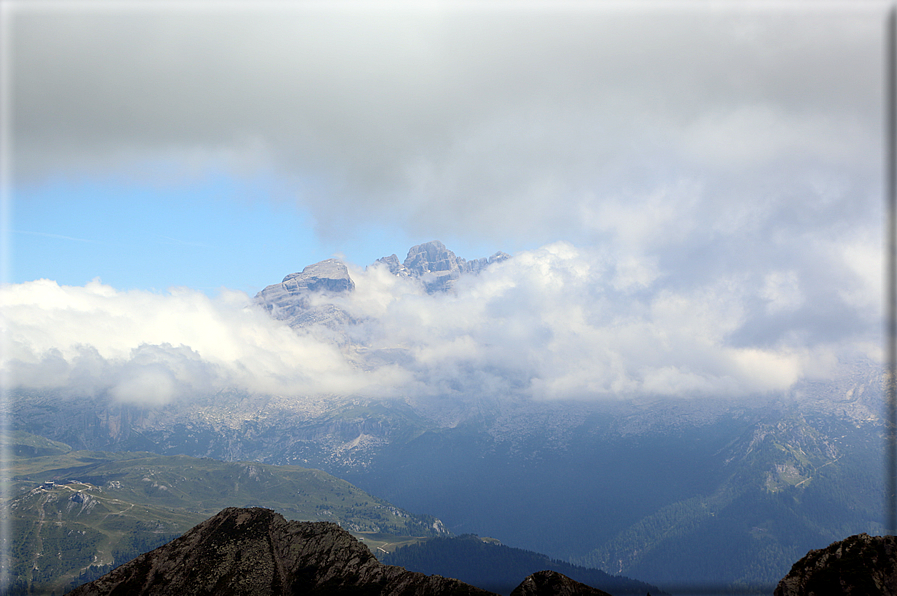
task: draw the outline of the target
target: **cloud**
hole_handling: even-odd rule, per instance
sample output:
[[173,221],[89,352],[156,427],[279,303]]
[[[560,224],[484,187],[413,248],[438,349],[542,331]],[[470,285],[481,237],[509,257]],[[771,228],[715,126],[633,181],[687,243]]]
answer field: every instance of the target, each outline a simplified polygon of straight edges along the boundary
[[[433,396],[518,393],[546,398],[657,394],[743,394],[784,389],[806,375],[824,375],[837,356],[875,346],[881,328],[883,5],[686,7],[528,4],[526,8],[398,4],[333,8],[315,4],[244,6],[120,4],[64,9],[20,3],[10,14],[11,107],[13,189],[86,179],[177,184],[213,173],[264,178],[272,188],[300,204],[332,246],[372,228],[400,229],[409,237],[460,239],[516,252],[515,259],[458,284],[456,294],[433,297],[377,268],[352,270],[358,291],[338,303],[361,323],[348,329],[292,331],[256,312],[244,294],[225,291],[214,300],[186,288],[157,293],[117,290],[98,282],[69,288],[44,280],[2,289],[9,350],[5,363],[20,382],[37,386],[75,386],[141,401],[172,401],[203,387],[235,386],[261,392]],[[340,348],[324,339],[346,337]]]
[[[666,283],[663,277],[639,274],[633,283],[633,272],[652,271],[652,264],[615,261],[613,254],[560,242],[521,253],[476,275],[459,278],[454,292],[429,295],[413,280],[392,276],[385,267],[349,268],[357,289],[349,294],[315,298],[343,308],[353,319],[336,329],[315,326],[294,330],[270,318],[243,293],[224,291],[216,299],[181,287],[162,294],[139,291],[120,292],[95,280],[83,287],[65,287],[48,280],[5,286],[0,293],[7,331],[4,365],[17,384],[34,387],[65,387],[74,392],[105,392],[122,401],[162,403],[228,388],[285,395],[352,395],[385,398],[463,400],[514,395],[544,399],[608,399],[642,395],[737,396],[786,391],[799,379],[820,376],[818,361],[834,362],[862,351],[876,339],[877,327],[871,324],[831,329],[826,336],[809,337],[801,325],[814,316],[812,302],[804,298],[802,271],[777,269],[758,279],[740,272],[686,288]],[[857,291],[835,294],[827,315],[872,321],[874,309]],[[862,244],[851,244],[831,257],[853,263],[851,251],[863,250]],[[783,325],[771,336],[749,333],[766,325]],[[856,267],[842,267],[843,283],[855,279]]]
[[[13,100],[13,165],[18,183],[33,184],[67,175],[76,178],[201,176],[210,171],[268,176],[313,215],[319,233],[336,239],[370,223],[401,226],[410,237],[476,237],[513,250],[565,239],[580,245],[602,243],[607,233],[625,236],[618,203],[632,202],[661,212],[633,230],[632,245],[670,228],[663,203],[679,183],[704,189],[691,197],[689,227],[724,228],[746,203],[764,203],[773,212],[805,192],[807,175],[825,171],[854,187],[838,200],[850,202],[881,177],[883,5],[757,9],[745,4],[709,9],[704,4],[623,8],[602,4],[528,4],[526,8],[401,4],[331,8],[309,4],[248,6],[187,3],[184,7],[110,4],[88,9],[19,6],[10,14]],[[827,192],[819,187],[809,201]]]
[[163,403],[193,394],[202,394],[233,386],[250,392],[295,393],[350,393],[363,386],[361,377],[346,361],[337,349],[286,328],[251,306],[248,297],[241,293],[225,292],[215,300],[193,290],[174,289],[164,295],[141,291],[120,292],[95,280],[83,287],[60,286],[47,279],[4,287],[1,293],[6,327],[4,362],[15,384],[41,388],[69,388],[76,393],[107,391],[117,399],[147,403]]
[[[837,374],[837,361],[868,352],[878,337],[877,306],[853,302],[849,295],[833,297],[824,312],[816,312],[814,304],[802,296],[802,271],[772,271],[764,276],[737,270],[709,282],[684,286],[651,273],[632,283],[632,271],[653,271],[653,265],[630,260],[619,264],[611,253],[561,242],[524,252],[473,277],[461,278],[453,294],[427,296],[415,291],[412,283],[390,277],[381,267],[353,271],[357,292],[338,303],[363,324],[354,331],[354,342],[375,353],[397,355],[394,361],[414,380],[419,393],[463,398],[491,393],[498,395],[516,394],[544,398],[617,398],[648,394],[741,396],[772,391],[785,391],[800,379],[820,377],[819,361],[832,366],[825,374]],[[824,317],[866,320],[852,328],[842,327],[811,337],[806,333],[807,319],[820,326]],[[834,284],[853,284],[853,271],[844,269],[828,280]],[[840,252],[820,259],[822,268],[844,257]],[[770,326],[769,332],[751,335],[757,327]]]

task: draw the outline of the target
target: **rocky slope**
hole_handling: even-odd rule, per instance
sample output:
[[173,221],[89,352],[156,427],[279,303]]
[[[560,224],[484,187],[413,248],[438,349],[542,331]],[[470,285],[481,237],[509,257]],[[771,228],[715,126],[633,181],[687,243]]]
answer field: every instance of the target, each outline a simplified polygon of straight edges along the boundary
[[346,265],[337,259],[329,259],[306,267],[300,272],[287,275],[281,283],[269,285],[257,294],[256,302],[266,309],[273,318],[286,321],[293,327],[302,326],[318,323],[332,326],[352,322],[351,317],[343,310],[330,304],[311,304],[311,296],[315,294],[352,292],[356,285],[349,275]]
[[[255,299],[273,318],[285,321],[292,327],[304,327],[317,324],[333,327],[355,323],[351,316],[338,306],[327,302],[325,298],[354,291],[355,285],[345,264],[337,259],[328,259],[305,267],[301,272],[289,274],[280,283],[267,286],[256,295]],[[431,241],[411,248],[404,262],[400,263],[395,254],[377,260],[373,265],[385,265],[394,276],[416,279],[430,293],[449,291],[462,274],[476,274],[492,264],[511,258],[506,253],[498,252],[490,257],[468,261],[457,256],[438,241]]]
[[529,576],[512,592],[510,596],[611,596],[606,592],[575,581],[557,572],[547,570],[535,573]]
[[786,577],[782,579],[775,590],[775,596],[849,596],[894,596],[897,592],[897,536],[872,536],[860,534],[832,544],[825,549],[813,550],[795,564]]
[[[255,596],[305,594],[386,594],[399,596],[434,595],[486,595],[490,593],[457,580],[417,573],[379,563],[366,547],[337,525],[326,522],[289,522],[271,510],[259,508],[228,508],[166,545],[148,553],[98,579],[71,592],[72,596],[179,594],[184,596],[206,594]],[[530,596],[549,595],[602,595],[606,593],[573,581],[559,574],[551,572],[547,575],[537,574],[526,579],[517,592]]]
[[457,256],[439,241],[432,241],[410,248],[405,260],[400,264],[395,254],[377,260],[377,263],[385,264],[393,274],[402,277],[418,278],[422,281],[428,293],[450,290],[458,278],[463,274],[467,273],[476,274],[492,264],[506,260],[511,256],[502,252],[498,252],[488,258],[484,258],[468,261]]
[[0,476],[7,478],[10,500],[3,503],[11,524],[9,551],[9,568],[2,568],[10,582],[10,593],[51,594],[99,577],[114,567],[167,542],[226,507],[233,506],[265,506],[295,520],[334,522],[381,547],[419,537],[447,534],[439,519],[409,513],[318,470],[175,456],[160,456],[147,453],[114,453],[73,451],[66,445],[18,432],[0,433],[0,447],[15,454],[0,466]]

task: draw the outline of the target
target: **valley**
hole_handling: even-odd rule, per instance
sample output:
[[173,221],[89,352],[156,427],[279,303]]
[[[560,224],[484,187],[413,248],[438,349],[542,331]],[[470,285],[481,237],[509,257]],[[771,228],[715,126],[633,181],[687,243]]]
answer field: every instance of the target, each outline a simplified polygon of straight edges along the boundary
[[[274,506],[295,519],[325,519],[322,501],[292,503],[298,492],[265,492],[265,502],[248,489],[270,473],[271,465],[321,469],[406,511],[425,512],[442,520],[446,532],[493,536],[509,546],[540,552],[554,558],[647,581],[674,593],[707,584],[767,592],[803,553],[854,533],[881,533],[881,424],[871,413],[879,394],[858,388],[874,386],[873,371],[838,399],[764,400],[734,408],[710,400],[669,404],[595,404],[481,403],[477,415],[448,426],[405,403],[347,400],[313,416],[300,404],[291,410],[275,408],[282,400],[260,396],[226,397],[228,417],[216,414],[215,395],[184,405],[145,409],[96,399],[90,406],[48,394],[21,395],[16,401],[21,429],[84,449],[103,449],[114,461],[117,453],[139,448],[148,452],[103,464],[103,474],[137,474],[152,452],[169,458],[198,457],[228,480],[214,483],[198,473],[189,479],[204,493],[227,495],[228,499],[195,495],[204,514],[226,504]],[[144,499],[142,506],[183,504],[183,473],[165,472],[143,482],[142,496],[155,489],[155,501]],[[99,473],[97,464],[73,460],[51,471],[78,470],[77,480],[88,482]],[[383,531],[351,520],[352,511],[326,507],[354,531]],[[413,532],[394,525],[389,533],[425,535],[430,523],[419,523]],[[51,470],[31,469],[30,481],[42,481]],[[52,414],[42,405],[53,403]]]
[[134,557],[167,542],[231,504],[272,507],[291,519],[335,522],[369,544],[372,551],[384,552],[401,545],[412,544],[423,537],[449,534],[439,519],[428,516],[411,514],[323,472],[290,466],[273,466],[255,463],[225,462],[181,456],[162,456],[151,453],[75,451],[60,443],[16,431],[3,437],[4,445],[15,454],[10,466],[0,472],[11,481],[12,499],[3,506],[8,507],[13,529],[11,544],[5,545],[11,555],[12,590],[29,588],[38,593],[60,592],[66,586],[91,579]]

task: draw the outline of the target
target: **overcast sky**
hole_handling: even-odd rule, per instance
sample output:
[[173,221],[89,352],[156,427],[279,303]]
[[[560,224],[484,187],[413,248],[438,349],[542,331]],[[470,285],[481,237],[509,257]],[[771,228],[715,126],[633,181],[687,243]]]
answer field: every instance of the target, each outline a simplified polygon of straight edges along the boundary
[[[27,383],[70,384],[73,375],[135,399],[169,399],[184,387],[231,383],[258,390],[390,393],[400,388],[434,394],[492,389],[552,397],[582,397],[626,392],[739,394],[789,388],[797,379],[828,374],[839,357],[878,354],[882,292],[884,3],[300,3],[151,3],[3,2],[5,193],[7,368]],[[347,308],[369,318],[357,340],[368,347],[403,347],[410,359],[362,374],[347,355],[281,329],[243,309],[250,295],[304,266],[336,254],[352,265],[359,295]],[[435,238],[468,260],[503,250],[516,258],[437,301],[362,270],[374,260]],[[183,323],[200,311],[202,323]]]

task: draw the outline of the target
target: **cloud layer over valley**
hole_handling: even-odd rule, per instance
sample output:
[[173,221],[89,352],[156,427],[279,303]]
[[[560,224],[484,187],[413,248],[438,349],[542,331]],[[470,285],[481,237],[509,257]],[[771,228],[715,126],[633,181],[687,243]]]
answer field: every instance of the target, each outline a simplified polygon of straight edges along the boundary
[[[468,399],[519,396],[541,399],[607,399],[645,395],[743,397],[765,392],[785,392],[799,379],[826,379],[838,374],[838,358],[879,357],[875,309],[868,308],[880,287],[843,264],[829,261],[847,292],[815,296],[796,271],[775,270],[758,277],[745,271],[684,287],[676,280],[667,280],[647,263],[618,261],[599,251],[557,242],[492,265],[478,275],[463,274],[451,292],[427,294],[416,280],[393,276],[384,265],[349,269],[356,286],[354,292],[314,296],[344,309],[355,320],[332,328],[322,325],[293,329],[269,316],[244,293],[223,290],[215,299],[183,287],[161,294],[142,291],[118,291],[95,280],[83,287],[65,287],[45,279],[2,288],[0,299],[7,329],[6,371],[17,386],[64,389],[71,394],[106,393],[129,402],[161,403],[227,388],[292,396],[325,395],[417,399]],[[854,324],[819,332],[814,327],[833,314]]]

